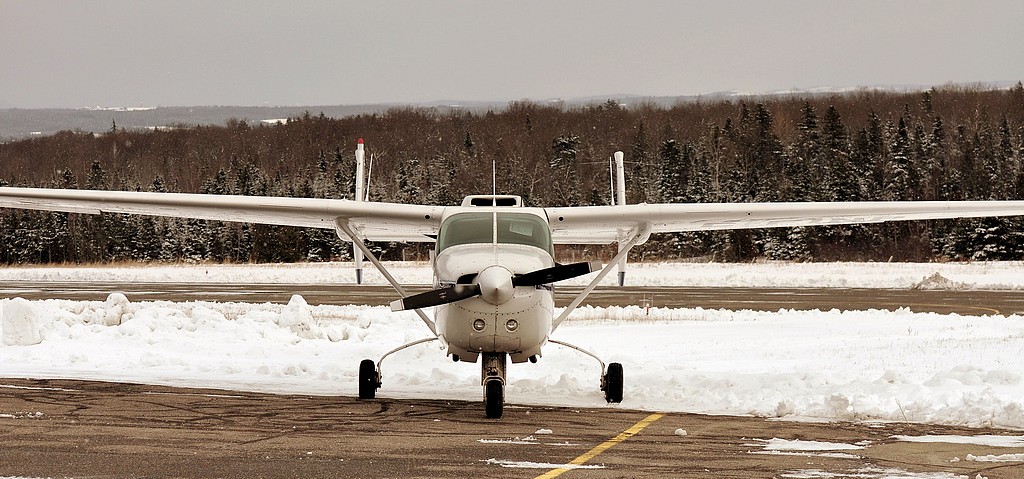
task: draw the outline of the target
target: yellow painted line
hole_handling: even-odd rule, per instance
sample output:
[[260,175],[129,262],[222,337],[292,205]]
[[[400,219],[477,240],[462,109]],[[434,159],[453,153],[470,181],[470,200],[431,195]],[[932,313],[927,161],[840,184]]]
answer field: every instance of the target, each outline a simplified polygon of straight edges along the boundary
[[[637,434],[654,422],[663,417],[665,415],[656,413],[650,415],[615,437],[595,447],[571,461],[567,464],[573,466],[580,466],[614,446],[624,441]],[[542,475],[538,476],[534,479],[551,479],[559,476],[564,473],[574,469],[573,467],[561,467],[550,471]]]

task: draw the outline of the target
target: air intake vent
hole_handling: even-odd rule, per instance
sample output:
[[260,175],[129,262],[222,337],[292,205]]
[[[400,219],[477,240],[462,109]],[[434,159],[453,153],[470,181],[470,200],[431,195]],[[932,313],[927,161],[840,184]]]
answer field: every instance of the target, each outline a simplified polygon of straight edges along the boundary
[[505,207],[518,207],[522,206],[521,197],[517,196],[509,195],[492,196],[490,195],[476,195],[466,197],[462,203],[462,206],[467,206],[488,207],[492,206]]

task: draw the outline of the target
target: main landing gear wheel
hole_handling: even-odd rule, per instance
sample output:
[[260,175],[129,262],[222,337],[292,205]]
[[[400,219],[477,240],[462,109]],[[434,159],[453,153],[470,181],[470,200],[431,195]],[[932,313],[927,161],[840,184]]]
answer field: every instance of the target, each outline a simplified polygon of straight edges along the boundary
[[600,389],[605,392],[605,398],[608,403],[621,403],[623,396],[623,366],[619,363],[611,363],[606,366],[604,362],[599,357],[588,351],[577,346],[557,340],[549,339],[549,342],[567,347],[575,350],[593,358],[600,363],[602,370],[601,382]]
[[623,398],[623,366],[619,363],[609,363],[607,371],[603,379],[603,384],[607,403],[620,403]]
[[485,387],[485,406],[486,418],[495,419],[501,418],[503,413],[504,391],[504,386],[500,380],[491,380],[486,382]]
[[377,372],[375,362],[369,359],[361,360],[359,371],[359,399],[374,399],[376,390],[380,387],[379,376]]

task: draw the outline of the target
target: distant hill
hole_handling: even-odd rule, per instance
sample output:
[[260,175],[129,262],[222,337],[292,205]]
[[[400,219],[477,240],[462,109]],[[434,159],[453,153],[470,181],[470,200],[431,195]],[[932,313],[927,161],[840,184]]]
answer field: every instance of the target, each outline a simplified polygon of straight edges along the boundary
[[48,135],[65,130],[93,132],[104,132],[110,130],[114,122],[119,129],[144,129],[158,127],[209,125],[221,125],[231,119],[243,120],[250,123],[256,123],[266,120],[300,117],[306,112],[315,115],[322,114],[336,118],[384,111],[394,105],[360,105],[356,106],[316,106],[260,107],[214,106],[182,107],[164,107],[142,108],[138,107],[73,109],[0,109],[0,140],[16,139],[39,135]]
[[[72,109],[28,109],[6,108],[0,100],[0,141],[53,134],[64,130],[92,132],[108,132],[114,122],[121,129],[149,129],[159,127],[210,125],[223,125],[230,119],[243,120],[250,123],[300,117],[306,113],[316,116],[322,113],[327,117],[340,118],[363,114],[380,113],[395,107],[431,108],[443,111],[450,109],[468,110],[476,112],[505,108],[509,102],[444,100],[427,103],[403,104],[336,105],[308,106],[202,106],[180,107],[103,107]],[[524,100],[542,104],[562,104],[568,106],[599,104],[611,101],[626,105],[649,104],[664,107],[697,101],[709,101],[740,97],[794,96],[811,97],[848,93],[855,90],[911,91],[923,91],[932,87],[925,85],[887,85],[866,87],[822,87],[810,89],[795,89],[760,93],[732,91],[723,91],[700,95],[680,96],[648,96],[624,94],[598,95],[587,97],[562,99]],[[985,84],[985,88],[1008,88],[1016,82],[996,82]]]
[[[118,129],[137,130],[177,126],[222,125],[232,119],[245,121],[253,124],[303,116],[306,112],[317,117],[320,113],[332,118],[341,118],[363,114],[381,113],[391,108],[410,107],[421,107],[442,110],[453,109],[477,111],[506,108],[508,102],[490,102],[447,100],[427,103],[407,104],[335,105],[305,106],[273,106],[259,107],[237,106],[143,107],[104,107],[73,109],[32,109],[0,108],[0,141],[53,134],[63,130],[94,132],[108,132],[115,122]],[[601,97],[600,100],[546,100],[537,103],[559,102],[569,104],[604,102],[613,97]]]
[[[509,102],[493,102],[445,100],[426,103],[408,104],[341,105],[256,107],[236,106],[150,107],[114,107],[71,109],[30,109],[0,108],[0,141],[50,135],[64,130],[92,132],[96,133],[109,131],[115,122],[118,129],[138,130],[162,127],[210,125],[222,125],[231,119],[240,120],[253,124],[303,116],[306,112],[317,117],[320,113],[332,118],[341,118],[363,114],[381,113],[389,109],[402,107],[429,108],[443,111],[453,109],[481,112],[490,109],[504,109]],[[610,95],[573,99],[551,99],[535,101],[542,104],[560,103],[566,105],[580,105],[602,103],[610,100],[626,104],[649,103],[668,106],[681,102],[691,101],[698,97],[646,97],[631,95]],[[731,93],[706,95],[702,98],[729,96]]]
[[[237,106],[147,107],[104,107],[73,109],[34,109],[0,108],[0,141],[50,135],[60,131],[108,132],[115,122],[118,129],[137,130],[176,126],[221,125],[232,119],[241,120],[254,124],[259,122],[301,117],[306,113],[316,116],[321,114],[333,118],[341,118],[363,114],[381,113],[393,108],[407,107],[436,109],[442,111],[453,109],[481,112],[491,109],[499,110],[507,107],[509,102],[494,102],[451,100],[443,100],[428,103],[402,104],[292,106],[267,106],[263,107]],[[569,106],[605,103],[609,100],[628,105],[643,103],[665,106],[694,101],[699,98],[708,99],[736,96],[737,92],[719,92],[708,95],[656,97],[620,94],[567,99],[523,100],[544,104],[561,104]]]

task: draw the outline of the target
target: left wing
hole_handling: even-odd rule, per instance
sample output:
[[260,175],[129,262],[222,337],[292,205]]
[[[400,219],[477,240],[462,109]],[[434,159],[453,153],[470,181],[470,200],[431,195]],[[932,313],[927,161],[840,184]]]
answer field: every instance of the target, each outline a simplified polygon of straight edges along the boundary
[[545,208],[555,242],[561,244],[603,244],[622,241],[647,227],[651,233],[832,225],[912,220],[946,219],[971,217],[1024,216],[1024,201],[905,201],[899,202],[764,203],[639,204],[634,205]]
[[102,213],[119,213],[255,223],[289,226],[336,229],[336,221],[344,221],[365,239],[373,241],[410,241],[431,242],[439,227],[445,207],[327,199],[194,194],[82,190],[23,188],[0,187],[0,207],[97,214]]

